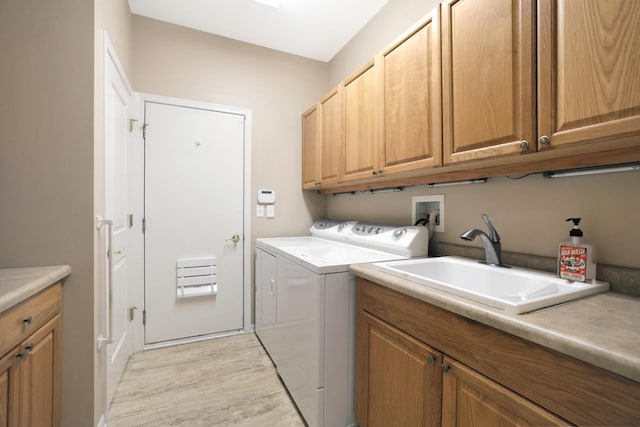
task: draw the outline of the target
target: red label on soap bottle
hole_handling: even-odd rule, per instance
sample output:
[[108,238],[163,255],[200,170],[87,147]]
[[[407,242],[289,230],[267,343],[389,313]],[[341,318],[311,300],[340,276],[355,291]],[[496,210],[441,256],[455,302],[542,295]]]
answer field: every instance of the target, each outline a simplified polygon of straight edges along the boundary
[[560,250],[560,277],[568,280],[584,282],[586,279],[587,251],[585,247],[578,247],[566,245],[561,245]]

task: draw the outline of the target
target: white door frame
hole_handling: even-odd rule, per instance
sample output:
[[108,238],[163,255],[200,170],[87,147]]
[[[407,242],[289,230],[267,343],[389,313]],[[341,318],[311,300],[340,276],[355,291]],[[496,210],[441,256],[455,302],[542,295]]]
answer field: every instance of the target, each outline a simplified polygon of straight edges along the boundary
[[[245,117],[244,126],[243,193],[243,228],[244,232],[243,271],[243,329],[245,333],[252,330],[251,318],[253,302],[251,264],[251,217],[251,149],[252,113],[251,109],[217,104],[199,101],[170,97],[153,94],[137,92],[138,108],[138,116],[141,120],[136,124],[142,129],[146,102],[162,103],[189,108],[197,108],[237,114]],[[144,349],[144,334],[136,335],[138,342],[133,346],[138,349]],[[138,132],[139,143],[143,144],[142,132]],[[141,171],[144,167],[144,155],[140,167]],[[136,294],[144,293],[144,282],[142,288]],[[145,174],[141,174],[143,180]],[[136,188],[141,187],[137,184]]]

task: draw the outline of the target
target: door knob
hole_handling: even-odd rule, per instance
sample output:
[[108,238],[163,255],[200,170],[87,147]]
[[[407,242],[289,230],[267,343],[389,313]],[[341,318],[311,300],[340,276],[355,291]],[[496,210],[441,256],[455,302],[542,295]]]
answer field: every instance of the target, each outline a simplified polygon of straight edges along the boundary
[[224,240],[227,241],[232,241],[234,244],[235,246],[240,240],[240,236],[236,234],[235,234],[229,239]]
[[113,252],[114,255],[118,255],[123,253],[126,250],[124,249],[126,248],[122,247],[118,249],[115,249]]

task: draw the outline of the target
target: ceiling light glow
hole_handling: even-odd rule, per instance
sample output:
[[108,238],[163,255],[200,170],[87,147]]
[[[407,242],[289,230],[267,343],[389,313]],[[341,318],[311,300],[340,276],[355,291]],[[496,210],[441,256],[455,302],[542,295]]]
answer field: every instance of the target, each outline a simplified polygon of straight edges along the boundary
[[280,5],[281,0],[254,0],[259,3],[260,3],[276,8],[278,8]]

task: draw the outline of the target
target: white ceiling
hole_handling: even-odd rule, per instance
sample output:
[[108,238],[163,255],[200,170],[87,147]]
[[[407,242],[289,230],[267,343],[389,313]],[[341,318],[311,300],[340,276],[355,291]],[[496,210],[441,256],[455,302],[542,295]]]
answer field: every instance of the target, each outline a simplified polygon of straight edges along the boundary
[[128,0],[132,13],[273,49],[326,62],[330,61],[339,50],[386,4],[389,0],[280,0],[280,7],[276,8],[251,0]]

